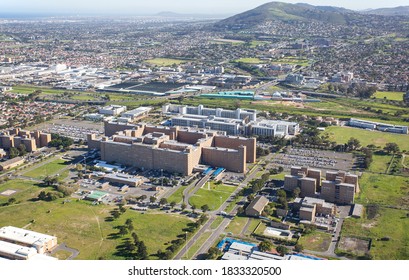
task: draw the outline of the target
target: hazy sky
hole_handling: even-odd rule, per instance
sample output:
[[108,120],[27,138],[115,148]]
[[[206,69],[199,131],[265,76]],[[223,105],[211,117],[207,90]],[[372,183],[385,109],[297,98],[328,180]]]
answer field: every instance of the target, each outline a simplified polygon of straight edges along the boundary
[[[271,2],[267,0],[164,0],[71,0],[67,1],[51,0],[0,0],[0,12],[26,13],[31,12],[54,13],[72,13],[85,14],[83,13],[102,14],[129,14],[127,15],[150,14],[165,11],[169,11],[183,13],[198,13],[231,14],[240,12],[254,8],[264,3]],[[392,7],[409,5],[407,0],[340,0],[283,0],[280,2],[297,3],[308,3],[314,5],[325,5],[343,7],[356,10],[360,10],[369,8]]]

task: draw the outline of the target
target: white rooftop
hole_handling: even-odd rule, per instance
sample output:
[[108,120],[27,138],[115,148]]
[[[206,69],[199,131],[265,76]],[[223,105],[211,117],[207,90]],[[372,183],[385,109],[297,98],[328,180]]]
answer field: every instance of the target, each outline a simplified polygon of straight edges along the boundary
[[33,256],[37,254],[37,250],[34,248],[25,247],[23,246],[7,242],[1,241],[0,242],[0,255],[6,255],[12,257],[10,258],[23,259],[28,259]]
[[56,237],[32,231],[14,227],[10,226],[7,226],[0,229],[0,239],[6,240],[10,240],[15,242],[19,242],[24,244],[37,245],[41,245],[50,240],[56,239]]

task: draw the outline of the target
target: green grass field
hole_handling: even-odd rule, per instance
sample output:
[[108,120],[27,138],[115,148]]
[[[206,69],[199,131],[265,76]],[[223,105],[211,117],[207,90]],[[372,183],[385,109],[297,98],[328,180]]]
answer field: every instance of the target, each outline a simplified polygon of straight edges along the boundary
[[309,65],[309,61],[306,59],[301,59],[293,57],[286,57],[281,59],[272,61],[272,63],[279,64],[289,64],[294,65],[307,66]]
[[38,167],[25,173],[24,172],[24,176],[40,179],[41,179],[45,178],[48,174],[50,176],[54,175],[59,174],[61,170],[69,166],[66,160],[61,159],[57,159]]
[[202,234],[198,240],[187,250],[187,254],[184,254],[182,258],[183,259],[192,259],[193,255],[198,251],[205,241],[209,238],[212,233],[212,232],[209,231]]
[[250,43],[250,47],[255,48],[255,47],[265,45],[271,43],[267,41],[263,41],[253,40]]
[[303,235],[299,240],[298,243],[302,245],[303,245],[304,249],[321,252],[325,252],[328,248],[330,244],[331,240],[331,236],[330,234],[319,231],[315,231],[312,233],[307,235]]
[[207,204],[211,210],[215,210],[219,208],[224,201],[233,193],[236,187],[221,185],[215,185],[212,183],[209,190],[207,184],[196,192],[193,196],[190,197],[189,202],[191,205],[195,205],[199,209],[203,205]]
[[219,216],[213,221],[213,222],[210,227],[212,229],[216,229],[222,222],[224,218],[225,217]]
[[[409,199],[409,178],[404,177],[379,174],[364,173],[360,181],[360,187],[361,191],[355,201],[364,205],[376,204],[379,207],[373,218],[369,220],[366,214],[360,219],[349,218],[345,220],[342,231],[342,235],[346,236],[350,235],[359,237],[372,238],[372,246],[370,252],[375,259],[409,259],[409,253],[408,249],[409,245],[409,219],[407,216],[408,210],[392,209],[396,207],[408,209]],[[379,239],[386,236],[390,237],[390,241],[380,241]]]
[[384,99],[398,101],[403,101],[403,92],[391,92],[377,91],[374,95],[375,98],[380,99]]
[[366,146],[370,144],[373,144],[377,146],[384,147],[386,143],[392,142],[397,143],[401,150],[409,150],[409,135],[387,133],[376,131],[370,131],[362,129],[349,127],[343,127],[333,126],[327,128],[323,134],[327,133],[332,141],[334,141],[340,144],[346,143],[351,137],[358,139],[361,143],[362,146]]
[[370,172],[379,173],[386,173],[386,171],[392,158],[392,156],[386,155],[373,155],[373,161],[370,166],[369,170]]
[[9,198],[15,198],[18,202],[25,203],[29,200],[37,197],[41,190],[51,190],[51,188],[42,188],[38,186],[35,182],[22,180],[11,180],[4,183],[0,184],[0,193],[1,193],[7,190],[14,190],[17,192],[9,196],[0,195],[0,204],[7,202]]
[[0,213],[0,227],[10,225],[18,227],[22,227],[34,220],[36,221],[28,227],[28,229],[48,234],[57,236],[59,243],[65,243],[70,247],[80,250],[80,253],[77,259],[94,260],[101,258],[106,259],[122,259],[122,257],[116,255],[116,247],[123,243],[123,238],[114,239],[112,235],[119,231],[113,227],[124,224],[128,217],[134,221],[135,231],[138,235],[140,239],[144,241],[149,254],[154,254],[159,249],[164,250],[169,246],[169,242],[177,238],[177,235],[182,234],[187,225],[191,220],[183,216],[159,213],[149,213],[142,214],[129,210],[118,219],[113,222],[108,222],[104,220],[110,216],[109,212],[114,207],[105,205],[93,206],[87,202],[72,201],[68,203],[62,204],[62,199],[51,202],[40,202],[2,207]]
[[409,178],[398,176],[387,175],[370,173],[364,173],[360,179],[359,183],[360,185],[360,192],[356,199],[357,203],[367,204],[372,203],[388,206],[404,207],[406,208],[409,201]]
[[181,203],[183,198],[183,191],[188,187],[186,186],[180,186],[172,195],[167,198],[168,202],[172,202]]
[[[400,210],[385,208],[381,208],[378,212],[377,218],[371,219],[367,219],[366,217],[359,219],[350,218],[345,220],[342,229],[342,235],[346,236],[350,235],[359,237],[370,238],[372,239],[372,244],[370,252],[374,259],[383,260],[405,260],[409,259],[409,219],[407,216],[407,210]],[[380,241],[384,237],[389,237],[390,241]]]
[[225,231],[227,233],[231,232],[234,235],[240,235],[249,218],[236,216],[229,224]]
[[171,66],[174,64],[178,65],[183,63],[187,61],[185,60],[176,59],[164,58],[153,58],[155,59],[146,60],[145,62],[153,65],[162,66]]
[[233,62],[239,63],[240,62],[248,64],[256,64],[263,63],[263,61],[257,58],[251,57],[248,57],[244,58],[237,59]]

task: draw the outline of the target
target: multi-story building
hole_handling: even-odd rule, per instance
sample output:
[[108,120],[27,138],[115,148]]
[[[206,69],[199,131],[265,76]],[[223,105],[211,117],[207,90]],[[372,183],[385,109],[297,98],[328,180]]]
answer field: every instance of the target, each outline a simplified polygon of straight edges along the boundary
[[359,192],[358,176],[353,174],[345,173],[347,172],[341,171],[335,172],[327,171],[326,176],[326,180],[322,181],[321,193],[320,197],[325,200],[330,202],[344,204],[354,204],[354,197],[355,193]]
[[223,118],[233,119],[246,120],[246,122],[252,121],[256,121],[257,117],[257,111],[253,110],[241,109],[239,108],[235,110],[228,110],[220,108],[206,108],[202,105],[196,106],[198,107],[182,105],[167,104],[162,106],[162,111],[164,114],[169,113],[185,115],[192,115],[213,116]]
[[192,173],[194,168],[200,163],[216,167],[222,167],[230,171],[242,173],[246,173],[246,163],[255,163],[256,141],[253,137],[249,139],[245,138],[222,135],[215,131],[199,129],[172,127],[153,126],[144,124],[133,125],[120,123],[109,123],[105,122],[105,130],[107,136],[97,140],[95,135],[88,135],[88,143],[89,149],[97,149],[101,151],[101,159],[107,162],[115,162],[126,165],[133,166],[143,169],[162,169],[166,171],[188,175]]
[[126,111],[127,107],[126,106],[116,105],[111,105],[104,107],[100,109],[99,110],[99,114],[105,115],[116,116]]
[[19,128],[16,128],[5,131],[0,134],[0,148],[9,149],[13,147],[18,148],[22,143],[28,152],[36,151],[38,148],[47,146],[51,140],[51,134],[45,133],[38,131],[34,131],[32,132],[24,130],[20,130]]
[[302,167],[293,166],[291,169],[291,174],[285,176],[284,181],[284,189],[287,191],[292,191],[298,188],[301,190],[300,196],[303,197],[309,196],[310,197],[315,197],[321,182],[321,170],[316,169],[312,169],[308,167]]
[[287,135],[295,135],[299,133],[299,124],[294,122],[290,122],[275,120],[263,120],[259,121],[250,122],[247,126],[247,135],[273,136],[278,137],[283,137]]
[[254,135],[283,137],[289,135],[296,135],[299,131],[299,127],[298,123],[275,120],[257,120],[257,112],[253,110],[241,109],[232,110],[206,108],[201,105],[194,107],[192,106],[176,105],[167,104],[162,107],[162,113],[176,114],[178,115],[171,118],[171,126],[182,126],[203,128],[207,128],[215,130],[225,131],[229,135],[239,135],[250,136]]
[[321,170],[315,169],[311,169],[307,167],[299,167],[293,166],[291,169],[291,175],[286,175],[284,181],[284,189],[287,191],[292,191],[297,188],[301,189],[300,197],[319,197],[328,202],[343,204],[354,204],[354,197],[355,193],[359,192],[358,175],[350,174],[344,171],[340,171],[336,172],[332,171],[327,171],[325,180],[321,181]]

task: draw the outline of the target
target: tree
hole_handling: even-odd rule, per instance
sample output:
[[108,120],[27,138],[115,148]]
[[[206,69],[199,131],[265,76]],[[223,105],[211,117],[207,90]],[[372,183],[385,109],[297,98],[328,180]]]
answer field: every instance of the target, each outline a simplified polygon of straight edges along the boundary
[[218,255],[220,252],[220,250],[219,249],[215,247],[211,247],[208,251],[206,255],[206,259],[215,259]]
[[385,148],[384,146],[384,150],[389,154],[392,154],[399,153],[400,149],[398,145],[395,143],[386,143]]
[[262,241],[258,246],[259,250],[263,252],[270,251],[273,245],[270,240],[264,240],[266,241]]
[[39,195],[38,194],[38,199],[41,200],[46,200],[46,196],[47,198],[46,193],[45,191],[41,191]]
[[149,201],[150,199],[150,203],[152,203],[156,202],[157,198],[154,196],[150,196]]
[[136,245],[129,240],[126,240],[124,244],[124,246],[129,253],[131,253],[136,250],[137,246],[136,248]]
[[140,241],[138,244],[137,254],[139,257],[139,259],[143,260],[147,260],[148,258],[147,249],[143,241]]
[[128,218],[125,223],[125,224],[130,232],[134,230],[133,222],[132,220]]
[[119,234],[122,236],[127,234],[128,232],[128,230],[126,226],[119,226]]
[[119,211],[117,210],[113,210],[111,214],[114,219],[118,219],[120,216],[121,215]]
[[17,148],[13,147],[11,147],[9,151],[9,155],[10,159],[17,157],[19,154],[19,150]]
[[351,137],[346,144],[347,144],[348,149],[350,150],[354,150],[358,149],[361,145],[359,140],[355,138]]
[[303,245],[299,244],[296,244],[294,248],[296,252],[302,252],[304,248]]
[[159,202],[160,205],[162,206],[168,204],[168,202],[166,198],[161,198]]
[[135,232],[132,232],[131,236],[132,236],[135,246],[136,245],[139,243],[139,238]]
[[121,214],[126,212],[126,207],[125,209],[124,204],[119,204],[118,207]]
[[146,195],[142,195],[138,197],[138,200],[141,201],[145,200],[147,197]]
[[170,206],[172,209],[176,206],[176,202],[175,201],[171,201],[173,202],[170,202]]
[[23,156],[27,153],[26,146],[24,144],[20,144],[18,147],[19,152],[19,156]]
[[181,210],[184,211],[187,207],[186,203],[183,202],[181,205]]
[[203,212],[204,213],[208,211],[209,211],[210,207],[206,204],[204,205],[203,206],[202,204],[201,209]]
[[283,256],[289,252],[287,251],[289,251],[287,247],[280,245],[276,247],[276,249],[278,253],[280,253],[281,256]]
[[196,206],[194,204],[192,205],[191,206],[193,214],[194,212],[195,214]]
[[294,189],[293,192],[293,197],[295,198],[299,197],[299,195],[301,191],[299,187],[298,187]]

